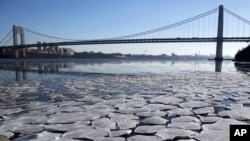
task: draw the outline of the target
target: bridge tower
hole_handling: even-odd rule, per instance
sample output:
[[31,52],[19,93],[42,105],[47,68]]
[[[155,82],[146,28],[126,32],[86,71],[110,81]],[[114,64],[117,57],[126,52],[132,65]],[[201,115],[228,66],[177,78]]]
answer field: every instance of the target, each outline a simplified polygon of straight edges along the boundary
[[20,35],[21,43],[21,45],[25,45],[25,40],[23,27],[21,26],[19,26],[13,25],[13,36],[14,52],[14,57],[17,58],[22,57],[26,57],[26,51],[25,47],[24,49],[17,49],[16,47],[18,44],[18,35]]
[[215,60],[223,60],[223,54],[222,56],[223,46],[223,20],[224,22],[223,14],[224,10],[223,5],[220,5],[219,8],[218,24],[217,35],[217,42],[216,51],[216,55]]

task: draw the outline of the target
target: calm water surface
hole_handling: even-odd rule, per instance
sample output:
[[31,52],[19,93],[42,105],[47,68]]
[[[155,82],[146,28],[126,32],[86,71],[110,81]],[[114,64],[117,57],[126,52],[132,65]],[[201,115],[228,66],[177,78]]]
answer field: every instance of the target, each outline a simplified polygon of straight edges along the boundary
[[196,61],[166,60],[134,60],[112,59],[47,59],[25,60],[2,59],[0,62],[0,81],[11,81],[36,80],[41,82],[55,79],[66,80],[82,80],[87,78],[93,75],[125,75],[123,74],[137,75],[147,73],[159,74],[170,73],[178,73],[194,71],[206,71],[226,73],[244,73],[248,74],[250,71],[249,67],[241,67],[235,66],[233,61],[227,61],[219,62],[204,60],[200,61]]

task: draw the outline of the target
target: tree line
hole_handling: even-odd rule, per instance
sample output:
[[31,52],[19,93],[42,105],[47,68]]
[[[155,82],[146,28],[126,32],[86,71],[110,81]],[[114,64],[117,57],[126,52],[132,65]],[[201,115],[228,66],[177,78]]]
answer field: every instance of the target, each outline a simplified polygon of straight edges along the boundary
[[235,56],[235,60],[242,61],[250,61],[250,43],[248,46],[238,51]]

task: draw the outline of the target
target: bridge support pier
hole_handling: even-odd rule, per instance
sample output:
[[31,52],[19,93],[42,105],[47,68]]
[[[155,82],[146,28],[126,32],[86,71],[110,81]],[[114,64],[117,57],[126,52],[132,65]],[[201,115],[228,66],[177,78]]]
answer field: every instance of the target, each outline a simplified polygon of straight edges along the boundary
[[14,52],[14,58],[21,58],[19,57],[23,58],[27,57],[26,50],[27,49],[16,49],[15,47]]
[[24,45],[25,43],[24,32],[23,27],[19,26],[13,25],[13,43],[15,47],[13,53],[14,51],[14,57],[17,58],[22,57],[26,57],[26,55],[27,49],[23,48],[24,49],[17,49],[16,47],[18,44],[18,35],[20,35],[21,45]]
[[223,9],[223,5],[220,5],[219,8],[218,24],[217,35],[217,42],[216,51],[216,55],[215,60],[223,60],[223,53],[222,55],[223,47],[223,19],[224,21],[223,14],[224,10]]

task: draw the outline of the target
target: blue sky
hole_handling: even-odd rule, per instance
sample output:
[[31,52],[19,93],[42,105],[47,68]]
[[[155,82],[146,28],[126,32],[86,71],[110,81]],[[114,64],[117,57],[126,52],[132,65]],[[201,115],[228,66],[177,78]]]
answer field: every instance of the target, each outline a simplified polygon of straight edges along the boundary
[[[12,27],[13,24],[20,25],[38,32],[58,37],[77,39],[86,39],[115,37],[144,31],[172,24],[208,11],[217,7],[222,4],[226,8],[247,19],[250,20],[249,10],[250,0],[24,0],[0,0],[0,15],[1,19],[0,26],[0,39],[2,39]],[[74,46],[73,49],[80,51],[99,51],[108,53],[112,52],[131,53],[162,54],[162,53],[169,54],[173,52],[180,54],[192,54],[200,52],[202,54],[215,54],[215,44],[195,44],[133,44],[111,45],[100,45]],[[247,45],[238,43],[236,44],[224,44],[224,54],[234,55],[237,51],[239,49]]]

